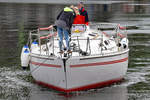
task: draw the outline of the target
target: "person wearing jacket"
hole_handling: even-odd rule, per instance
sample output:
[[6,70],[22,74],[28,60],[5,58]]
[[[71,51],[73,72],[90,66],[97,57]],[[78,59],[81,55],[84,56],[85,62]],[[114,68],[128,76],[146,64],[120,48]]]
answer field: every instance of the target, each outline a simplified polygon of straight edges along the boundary
[[74,19],[73,24],[85,24],[85,17],[81,15],[80,15],[78,7],[74,7],[74,10],[76,14],[76,17]]
[[58,14],[57,19],[55,22],[56,27],[57,25],[57,30],[59,38],[59,43],[60,53],[63,53],[63,47],[62,49],[63,39],[63,35],[66,43],[66,48],[68,52],[72,52],[70,51],[69,42],[69,34],[71,34],[71,30],[72,24],[74,20],[75,16],[74,10],[70,7],[66,7]]
[[82,3],[81,1],[78,5],[79,12],[82,17],[83,20],[84,18],[84,22],[87,26],[89,23],[88,14],[84,7],[83,1]]

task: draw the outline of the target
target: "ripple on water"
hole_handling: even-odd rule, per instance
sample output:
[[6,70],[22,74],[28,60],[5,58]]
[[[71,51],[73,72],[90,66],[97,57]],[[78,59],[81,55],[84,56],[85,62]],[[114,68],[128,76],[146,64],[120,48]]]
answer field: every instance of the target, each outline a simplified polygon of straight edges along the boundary
[[[29,72],[27,71],[21,71],[17,69],[14,71],[9,67],[4,67],[0,68],[1,73],[0,76],[1,77],[0,80],[0,90],[1,88],[0,94],[0,98],[4,99],[13,100],[24,100],[26,98],[27,100],[27,96],[29,96],[30,91],[30,87],[34,86],[33,85],[31,82],[31,80],[29,81],[24,80],[23,78],[24,77],[29,77]],[[20,76],[24,76],[21,78],[18,76]]]

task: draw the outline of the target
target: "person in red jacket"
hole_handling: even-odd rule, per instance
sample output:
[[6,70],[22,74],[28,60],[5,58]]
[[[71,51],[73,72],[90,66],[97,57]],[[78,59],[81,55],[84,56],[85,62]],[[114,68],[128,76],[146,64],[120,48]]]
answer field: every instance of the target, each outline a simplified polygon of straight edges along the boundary
[[79,12],[82,17],[83,17],[84,21],[84,22],[87,26],[89,23],[88,14],[84,7],[83,1],[82,3],[81,1],[78,5]]
[[[75,26],[77,25],[74,25],[74,27],[72,27],[72,31],[76,33],[77,32],[84,32],[85,30],[89,30],[88,22],[86,22],[85,17],[86,16],[80,15],[78,7],[73,7],[74,11],[75,11],[76,17],[74,19],[73,24],[82,24],[81,26],[79,25]],[[83,26],[83,24],[86,25],[86,27]]]
[[76,14],[76,17],[74,19],[73,24],[86,24],[85,21],[85,17],[81,15],[80,16],[79,9],[76,7],[74,7],[74,10]]

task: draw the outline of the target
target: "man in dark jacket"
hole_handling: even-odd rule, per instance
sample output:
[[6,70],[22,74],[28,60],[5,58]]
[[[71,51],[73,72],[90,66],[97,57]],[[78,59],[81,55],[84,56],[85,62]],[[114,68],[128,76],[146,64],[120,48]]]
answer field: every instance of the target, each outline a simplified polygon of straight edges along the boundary
[[81,1],[78,5],[78,7],[80,15],[84,16],[85,18],[84,17],[85,21],[85,24],[88,25],[89,23],[88,14],[84,7],[83,1],[82,3]]
[[57,17],[57,19],[55,23],[55,24],[57,27],[58,35],[59,37],[59,41],[60,53],[63,53],[62,45],[63,43],[63,36],[64,36],[66,43],[66,47],[68,51],[69,52],[70,52],[69,41],[69,34],[71,33],[71,29],[73,21],[75,17],[75,15],[74,10],[69,7],[65,7],[59,14]]

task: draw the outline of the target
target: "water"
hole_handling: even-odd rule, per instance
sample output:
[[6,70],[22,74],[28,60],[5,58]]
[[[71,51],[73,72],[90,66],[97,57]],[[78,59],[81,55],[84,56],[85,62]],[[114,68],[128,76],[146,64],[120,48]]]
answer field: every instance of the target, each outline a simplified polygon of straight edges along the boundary
[[[10,3],[0,3],[0,100],[149,100],[150,98],[150,47],[149,49],[150,43],[150,9],[148,0],[138,1],[134,1],[130,2],[111,2],[95,4],[90,4],[86,5],[86,9],[88,10],[89,16],[90,21],[94,23],[105,22],[112,22],[119,23],[127,25],[128,29],[129,44],[130,48],[129,66],[127,74],[123,82],[109,86],[104,88],[96,89],[92,89],[87,91],[83,91],[67,95],[51,89],[35,84],[33,79],[30,74],[29,70],[23,71],[20,66],[20,62],[18,46],[19,39],[18,36],[19,27],[24,26],[24,31],[28,31],[34,29],[38,27],[44,27],[48,26],[53,23],[56,17],[58,12],[65,6],[62,4],[32,4],[18,3],[14,4]],[[28,35],[27,33],[24,35]]]

